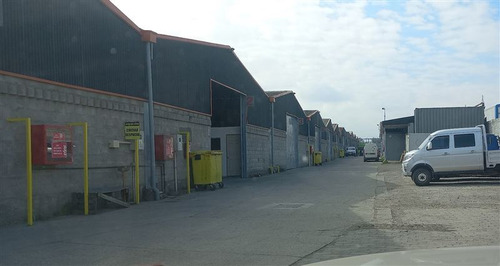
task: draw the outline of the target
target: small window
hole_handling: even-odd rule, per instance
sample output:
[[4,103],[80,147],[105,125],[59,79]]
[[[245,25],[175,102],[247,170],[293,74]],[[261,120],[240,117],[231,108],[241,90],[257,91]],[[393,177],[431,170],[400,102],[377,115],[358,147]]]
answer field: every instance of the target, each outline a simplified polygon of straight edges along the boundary
[[449,147],[449,136],[438,136],[432,140],[432,150],[443,149],[448,149]]
[[221,139],[219,138],[211,138],[211,150],[221,150]]
[[454,136],[455,148],[470,147],[474,147],[475,145],[475,139],[474,134],[459,134],[461,135],[456,135]]

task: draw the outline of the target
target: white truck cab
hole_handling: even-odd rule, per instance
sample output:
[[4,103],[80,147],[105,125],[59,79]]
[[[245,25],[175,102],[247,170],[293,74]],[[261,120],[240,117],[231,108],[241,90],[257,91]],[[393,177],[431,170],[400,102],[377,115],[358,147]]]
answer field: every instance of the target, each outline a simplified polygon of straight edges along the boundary
[[402,164],[402,169],[405,176],[411,176],[415,184],[420,186],[427,185],[433,180],[437,180],[442,176],[456,176],[464,174],[491,174],[497,172],[500,176],[500,150],[487,151],[487,146],[486,133],[483,124],[472,128],[464,128],[440,130],[433,133],[426,139],[422,143],[417,150],[409,151],[404,157]]

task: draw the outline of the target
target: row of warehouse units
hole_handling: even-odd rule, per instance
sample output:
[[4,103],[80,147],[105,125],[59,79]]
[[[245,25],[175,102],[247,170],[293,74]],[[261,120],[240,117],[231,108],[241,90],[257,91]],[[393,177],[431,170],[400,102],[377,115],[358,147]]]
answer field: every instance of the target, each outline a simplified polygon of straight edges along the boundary
[[380,135],[382,142],[382,156],[389,161],[400,161],[405,152],[417,149],[422,142],[432,133],[438,130],[454,128],[459,128],[474,127],[478,125],[485,125],[487,132],[496,135],[500,135],[500,103],[486,109],[484,103],[471,107],[448,107],[426,108],[415,108],[413,116],[398,118],[380,122]]
[[[0,145],[5,152],[0,155],[3,171],[0,177],[0,225],[22,222],[31,211],[34,220],[71,213],[76,209],[95,210],[102,204],[127,206],[131,202],[146,199],[158,199],[162,196],[186,193],[196,185],[190,175],[198,166],[190,164],[189,156],[214,152],[221,163],[220,174],[224,177],[251,177],[312,165],[336,159],[347,146],[358,146],[359,138],[327,117],[323,118],[318,110],[303,110],[293,91],[264,91],[229,46],[163,35],[140,29],[108,0],[54,0],[46,4],[30,1],[0,1],[4,20],[0,27],[0,125]],[[32,170],[31,192],[26,186],[26,174]],[[32,166],[28,166],[28,142],[32,145]],[[12,122],[31,122],[31,129]]]

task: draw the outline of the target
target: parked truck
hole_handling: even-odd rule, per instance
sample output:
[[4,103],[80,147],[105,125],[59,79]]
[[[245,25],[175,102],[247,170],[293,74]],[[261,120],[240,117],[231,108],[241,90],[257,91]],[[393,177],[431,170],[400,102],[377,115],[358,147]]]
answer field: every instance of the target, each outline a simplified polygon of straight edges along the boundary
[[470,176],[478,176],[489,175],[500,176],[500,151],[498,144],[499,140],[498,136],[487,134],[484,125],[480,125],[475,127],[469,128],[447,129],[434,132],[427,137],[417,149],[409,152],[405,154],[402,164],[402,169],[405,176],[410,176],[416,185],[421,186],[427,185],[432,181],[437,181],[440,177],[469,175]]

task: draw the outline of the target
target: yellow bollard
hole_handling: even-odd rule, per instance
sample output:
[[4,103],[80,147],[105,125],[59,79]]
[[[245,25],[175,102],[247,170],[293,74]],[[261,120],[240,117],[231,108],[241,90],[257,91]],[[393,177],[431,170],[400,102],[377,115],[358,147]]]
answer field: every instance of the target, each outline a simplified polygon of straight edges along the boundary
[[84,215],[88,215],[89,211],[89,191],[88,170],[88,123],[86,122],[74,122],[76,123],[71,123],[68,125],[73,126],[81,126],[83,127],[84,147]]
[[31,118],[10,118],[6,120],[9,122],[25,122],[26,138],[26,160],[27,182],[27,223],[29,226],[33,225],[33,186],[32,165],[32,161],[31,138]]
[[139,204],[140,202],[140,190],[139,185],[140,187],[140,181],[139,177],[140,173],[139,164],[139,139],[136,139],[135,142],[135,204]]

